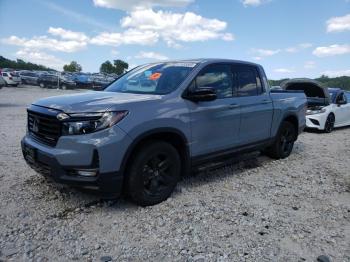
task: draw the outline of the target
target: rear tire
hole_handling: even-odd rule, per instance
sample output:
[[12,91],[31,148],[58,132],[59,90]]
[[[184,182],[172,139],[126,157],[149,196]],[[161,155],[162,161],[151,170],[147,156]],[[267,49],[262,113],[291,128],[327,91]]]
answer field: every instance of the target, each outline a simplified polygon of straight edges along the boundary
[[130,162],[127,174],[126,187],[127,193],[131,200],[135,203],[142,206],[147,206],[154,205],[166,200],[171,194],[176,186],[181,174],[181,160],[178,152],[171,144],[161,141],[153,140],[145,144],[139,149],[137,151]]
[[61,88],[63,90],[67,90],[67,86],[66,85],[62,85]]
[[45,88],[45,84],[44,83],[40,83],[39,85],[41,88]]
[[292,123],[285,121],[281,123],[281,125],[276,138],[273,145],[265,150],[265,154],[275,159],[282,159],[287,157],[291,154],[297,135],[296,129]]
[[334,130],[335,118],[334,114],[332,113],[328,115],[325,125],[324,132],[326,133],[330,133]]

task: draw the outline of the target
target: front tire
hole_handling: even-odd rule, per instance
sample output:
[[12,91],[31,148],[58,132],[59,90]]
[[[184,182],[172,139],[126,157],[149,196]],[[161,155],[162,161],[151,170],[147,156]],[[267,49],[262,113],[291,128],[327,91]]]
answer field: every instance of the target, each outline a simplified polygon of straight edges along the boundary
[[66,85],[62,85],[61,88],[63,90],[67,90],[67,86]]
[[330,133],[334,130],[335,118],[334,114],[332,113],[328,115],[325,125],[324,132],[326,133]]
[[166,142],[153,140],[145,144],[138,150],[129,164],[129,169],[127,173],[126,187],[127,193],[133,202],[139,205],[146,206],[154,205],[166,200],[171,194],[176,186],[181,174],[181,160],[178,151],[170,144]]
[[266,149],[265,153],[269,156],[275,159],[283,159],[287,157],[291,154],[297,135],[296,129],[292,123],[285,121],[281,123],[281,125],[276,138],[273,145],[270,147]]
[[39,85],[41,88],[45,88],[45,84],[44,83],[40,83]]

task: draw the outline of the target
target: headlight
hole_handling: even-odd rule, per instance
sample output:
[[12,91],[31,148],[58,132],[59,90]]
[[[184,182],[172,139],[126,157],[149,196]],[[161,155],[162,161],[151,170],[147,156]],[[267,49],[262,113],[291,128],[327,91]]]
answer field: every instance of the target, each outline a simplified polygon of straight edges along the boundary
[[310,115],[319,114],[326,112],[326,109],[324,108],[313,108],[315,109],[310,109],[306,111],[306,115]]
[[63,122],[62,129],[62,135],[75,135],[86,134],[96,132],[110,127],[114,125],[123,119],[128,113],[128,111],[119,111],[117,112],[93,113],[74,114],[70,114],[70,118]]

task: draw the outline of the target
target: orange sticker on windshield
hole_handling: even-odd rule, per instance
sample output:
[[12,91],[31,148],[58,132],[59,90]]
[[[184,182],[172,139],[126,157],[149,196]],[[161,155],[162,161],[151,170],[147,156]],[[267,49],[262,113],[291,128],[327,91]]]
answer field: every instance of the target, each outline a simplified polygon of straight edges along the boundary
[[161,74],[162,73],[152,73],[154,74],[150,75],[149,79],[152,80],[156,80],[160,78]]

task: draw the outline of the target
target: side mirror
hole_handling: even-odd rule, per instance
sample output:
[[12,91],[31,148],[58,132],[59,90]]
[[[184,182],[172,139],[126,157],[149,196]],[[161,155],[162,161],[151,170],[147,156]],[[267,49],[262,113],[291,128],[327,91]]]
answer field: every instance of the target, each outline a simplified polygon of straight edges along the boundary
[[184,97],[184,98],[194,102],[207,101],[212,101],[217,99],[217,95],[214,89],[209,87],[203,87],[205,88],[200,88],[193,91],[188,91],[188,92]]
[[338,103],[337,104],[338,106],[347,104],[347,101],[345,100],[340,100],[336,102]]

